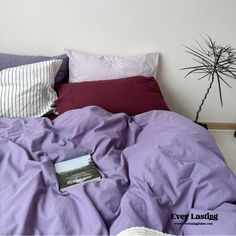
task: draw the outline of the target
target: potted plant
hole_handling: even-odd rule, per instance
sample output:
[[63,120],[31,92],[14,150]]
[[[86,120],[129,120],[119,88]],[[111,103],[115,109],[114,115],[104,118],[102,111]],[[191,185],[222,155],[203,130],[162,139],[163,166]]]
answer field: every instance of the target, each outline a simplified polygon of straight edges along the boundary
[[188,71],[185,77],[187,77],[193,74],[199,74],[198,80],[205,79],[203,78],[208,78],[209,82],[206,92],[200,104],[195,117],[194,121],[199,124],[198,119],[199,121],[199,115],[212,87],[213,83],[217,83],[218,87],[219,97],[221,107],[223,107],[222,84],[223,84],[231,88],[230,84],[228,83],[227,78],[236,79],[236,50],[229,45],[223,46],[213,41],[211,37],[207,35],[207,36],[203,37],[203,42],[202,46],[196,39],[196,47],[183,46],[187,49],[186,52],[192,55],[193,59],[196,63],[196,65],[188,67],[183,68],[180,70],[186,70]]

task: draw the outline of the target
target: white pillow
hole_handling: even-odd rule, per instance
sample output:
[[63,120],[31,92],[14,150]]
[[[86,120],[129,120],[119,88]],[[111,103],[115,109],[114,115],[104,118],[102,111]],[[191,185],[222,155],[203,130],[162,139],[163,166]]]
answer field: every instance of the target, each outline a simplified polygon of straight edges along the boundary
[[40,117],[45,114],[52,110],[52,106],[57,98],[57,94],[53,89],[55,77],[60,67],[62,60],[51,60],[5,69],[0,72],[0,117],[6,117],[10,118],[21,117]]
[[115,79],[135,76],[139,75],[149,77],[155,77],[156,79],[159,57],[159,53],[155,52],[141,55],[124,57],[120,56],[115,56],[101,55],[91,54],[73,50],[65,49],[65,52],[69,58],[69,82],[77,82],[98,80],[102,80]]

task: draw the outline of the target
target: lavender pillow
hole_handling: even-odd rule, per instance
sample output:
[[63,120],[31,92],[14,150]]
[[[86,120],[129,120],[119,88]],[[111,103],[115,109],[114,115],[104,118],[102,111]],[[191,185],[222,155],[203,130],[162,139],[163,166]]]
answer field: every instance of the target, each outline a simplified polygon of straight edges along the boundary
[[0,71],[7,68],[15,67],[23,65],[29,64],[56,59],[61,59],[63,60],[58,72],[55,78],[55,86],[59,84],[66,83],[68,82],[69,72],[68,64],[69,60],[69,59],[66,54],[64,54],[57,56],[52,57],[42,56],[36,56],[20,55],[16,55],[10,54],[0,53]]
[[134,56],[118,56],[104,55],[92,54],[74,50],[66,49],[65,48],[65,52],[69,58],[69,82],[78,82],[91,81],[106,80],[139,76],[152,77],[157,78],[157,74],[159,58],[159,53],[157,52],[148,53]]

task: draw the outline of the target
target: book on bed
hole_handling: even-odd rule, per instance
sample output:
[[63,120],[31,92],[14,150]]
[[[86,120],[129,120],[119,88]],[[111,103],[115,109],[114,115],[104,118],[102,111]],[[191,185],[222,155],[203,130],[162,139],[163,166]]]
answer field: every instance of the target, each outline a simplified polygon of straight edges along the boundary
[[60,191],[65,191],[67,188],[81,184],[91,181],[97,181],[101,179],[100,173],[99,172],[93,160],[92,159],[91,155],[87,154],[89,155],[80,156],[76,158],[60,162],[55,163],[54,165],[59,186]]

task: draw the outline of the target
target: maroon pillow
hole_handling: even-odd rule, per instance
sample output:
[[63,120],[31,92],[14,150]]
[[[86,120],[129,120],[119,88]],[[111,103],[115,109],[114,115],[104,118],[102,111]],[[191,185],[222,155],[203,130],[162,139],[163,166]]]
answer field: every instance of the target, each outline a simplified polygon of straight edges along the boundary
[[69,110],[78,108],[82,108],[86,106],[94,105],[99,106],[106,110],[110,112],[115,113],[123,112],[129,115],[136,115],[147,111],[156,109],[163,110],[169,110],[164,100],[159,87],[155,79],[152,77],[135,76],[137,77],[132,77],[119,79],[95,81],[84,82],[63,84],[58,87],[59,98],[55,101],[58,109],[59,115]]

